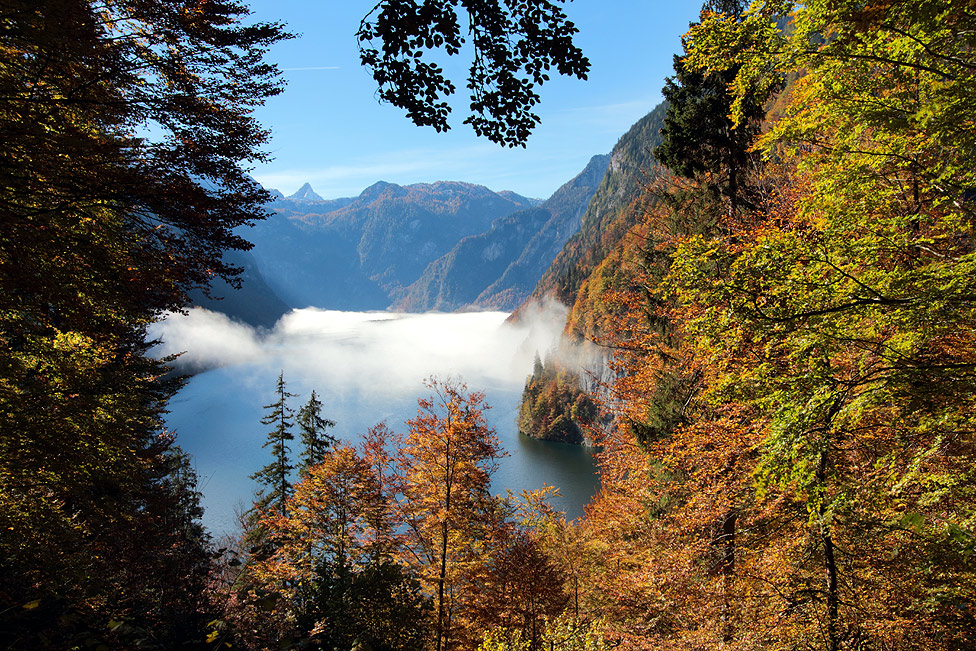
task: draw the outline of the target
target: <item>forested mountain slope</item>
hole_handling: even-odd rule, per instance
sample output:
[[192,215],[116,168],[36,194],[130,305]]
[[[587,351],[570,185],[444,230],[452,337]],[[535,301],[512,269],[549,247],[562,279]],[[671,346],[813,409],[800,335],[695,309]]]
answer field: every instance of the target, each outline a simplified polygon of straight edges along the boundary
[[[624,649],[972,649],[976,643],[976,513],[973,508],[976,339],[973,128],[975,17],[958,3],[755,3],[707,1],[664,92],[669,106],[658,157],[673,173],[653,180],[629,229],[588,272],[543,289],[578,287],[573,302],[570,330],[594,338],[609,354],[610,374],[599,395],[614,424],[600,430],[602,490],[577,532],[589,554],[580,564],[582,611],[605,624],[605,639]],[[791,29],[782,31],[782,11],[791,11]]]
[[643,188],[660,171],[652,152],[661,143],[660,134],[667,105],[661,104],[631,127],[620,139],[610,154],[609,167],[581,220],[580,229],[560,251],[533,291],[530,300],[553,296],[565,304],[572,304],[582,281],[637,220],[635,206]]

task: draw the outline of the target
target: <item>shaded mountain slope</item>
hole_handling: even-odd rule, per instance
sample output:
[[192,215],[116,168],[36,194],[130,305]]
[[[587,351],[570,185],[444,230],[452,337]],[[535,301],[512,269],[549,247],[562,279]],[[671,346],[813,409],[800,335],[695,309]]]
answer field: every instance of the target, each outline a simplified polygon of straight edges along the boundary
[[556,257],[533,291],[530,300],[541,300],[551,295],[567,305],[572,305],[582,282],[635,223],[641,189],[652,175],[661,173],[661,169],[653,157],[653,150],[661,141],[660,131],[666,113],[666,104],[662,103],[635,124],[620,139],[611,153],[609,167],[581,220],[579,231],[572,236]]
[[418,311],[434,309],[446,311],[467,308],[513,309],[527,296],[564,243],[579,227],[580,219],[609,164],[609,155],[594,156],[583,172],[557,190],[550,198],[537,207],[519,211],[495,220],[488,231],[464,238],[446,254],[428,265],[419,279],[403,292],[394,305],[395,309]]
[[236,320],[255,326],[270,328],[291,308],[267,283],[252,255],[248,252],[231,250],[225,253],[224,261],[244,269],[239,277],[241,285],[238,290],[222,280],[215,282],[209,297],[199,290],[191,291],[191,303],[208,309],[221,312]]
[[[535,205],[537,201],[511,193],[499,194],[481,186],[456,181],[404,186],[379,181],[357,197],[325,201],[280,199],[269,205],[275,214],[243,235],[255,244],[252,252],[268,284],[287,302],[295,307],[314,306],[332,309],[357,310],[386,309],[395,293],[414,282],[432,261],[444,255],[464,237],[484,232],[495,219]],[[303,197],[315,194],[310,187],[303,189]]]

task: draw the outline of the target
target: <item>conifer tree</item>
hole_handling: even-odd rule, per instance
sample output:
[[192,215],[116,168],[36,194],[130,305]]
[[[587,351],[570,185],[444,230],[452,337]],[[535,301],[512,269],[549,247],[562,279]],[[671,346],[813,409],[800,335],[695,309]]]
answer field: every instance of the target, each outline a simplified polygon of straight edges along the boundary
[[[748,202],[748,194],[743,185],[751,158],[749,148],[760,129],[761,122],[765,115],[764,106],[767,96],[753,96],[744,103],[737,124],[730,117],[733,97],[729,87],[739,68],[732,67],[724,71],[702,71],[689,66],[686,54],[674,56],[675,75],[667,79],[662,93],[668,104],[665,124],[661,131],[664,142],[653,151],[656,158],[675,173],[690,178],[706,174],[714,175],[713,188],[727,198],[729,215],[735,214],[744,200]],[[718,13],[737,18],[743,13],[746,3],[741,0],[710,0],[702,6],[702,17]],[[690,50],[688,40],[682,40],[686,53]]]
[[296,420],[302,445],[302,454],[299,464],[299,471],[302,477],[306,476],[310,467],[321,462],[329,449],[337,444],[337,439],[325,431],[329,428],[334,427],[337,423],[321,416],[323,404],[318,398],[316,393],[313,389],[308,402],[299,410]]
[[289,459],[290,448],[288,443],[294,439],[292,417],[294,412],[287,406],[287,399],[296,395],[287,391],[282,370],[277,380],[275,392],[278,399],[263,408],[269,411],[261,420],[261,424],[274,426],[272,430],[268,432],[266,441],[262,447],[271,448],[272,461],[250,477],[266,487],[260,490],[255,506],[256,510],[263,510],[270,506],[276,506],[281,513],[285,512],[287,500],[291,494],[290,473],[294,468]]

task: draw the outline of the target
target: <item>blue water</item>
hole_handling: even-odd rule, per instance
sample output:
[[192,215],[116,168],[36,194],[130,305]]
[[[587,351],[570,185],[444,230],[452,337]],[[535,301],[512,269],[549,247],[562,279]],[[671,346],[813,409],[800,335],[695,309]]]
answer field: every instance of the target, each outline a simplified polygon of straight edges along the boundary
[[[329,325],[336,322],[329,314],[314,312],[299,326],[285,324],[271,335],[241,331],[238,325],[226,329],[220,320],[182,322],[182,329],[166,328],[156,334],[168,339],[169,350],[189,350],[187,357],[226,365],[194,375],[171,402],[167,423],[176,433],[179,445],[193,456],[205,509],[205,523],[215,536],[233,532],[238,526],[237,514],[249,508],[256,486],[249,476],[269,461],[268,451],[262,447],[268,428],[260,423],[266,405],[273,401],[278,371],[283,371],[290,392],[300,394],[290,402],[297,411],[313,388],[325,404],[323,416],[337,422],[332,434],[354,445],[371,426],[384,421],[393,431],[406,432],[405,421],[417,415],[417,398],[429,395],[421,380],[431,374],[459,377],[472,390],[484,391],[492,408],[485,414],[507,453],[492,480],[495,493],[554,486],[562,493],[552,504],[571,518],[577,518],[600,486],[592,451],[576,446],[538,441],[519,435],[515,426],[516,409],[524,380],[531,367],[531,356],[545,341],[526,346],[523,334],[499,338],[494,334],[505,315],[451,319],[447,314],[430,321],[397,316],[398,323],[357,322],[346,313],[330,314],[353,321],[339,331]],[[443,356],[444,349],[453,347],[457,354]],[[474,340],[476,353],[464,353]],[[407,333],[408,337],[387,335],[396,332]],[[220,358],[207,360],[207,351]],[[460,324],[464,334],[451,329]],[[239,351],[228,356],[223,349]]]

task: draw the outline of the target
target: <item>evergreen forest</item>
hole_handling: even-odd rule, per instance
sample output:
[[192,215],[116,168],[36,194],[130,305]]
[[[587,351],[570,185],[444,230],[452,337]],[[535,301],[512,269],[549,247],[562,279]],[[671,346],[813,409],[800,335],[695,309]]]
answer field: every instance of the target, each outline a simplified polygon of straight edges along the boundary
[[[146,328],[219,279],[234,284],[240,272],[223,253],[250,247],[234,228],[264,218],[269,195],[244,170],[264,158],[268,135],[252,111],[283,90],[280,73],[264,59],[270,45],[292,37],[281,24],[248,22],[249,9],[235,0],[5,0],[0,10],[0,572],[0,647],[7,649],[313,649],[351,651],[589,651],[626,650],[965,651],[976,646],[976,8],[967,0],[706,0],[662,91],[666,102],[640,124],[648,150],[638,178],[613,178],[619,204],[584,219],[536,290],[570,304],[565,336],[605,350],[605,372],[585,377],[547,356],[528,379],[518,427],[532,436],[598,445],[602,488],[579,520],[569,521],[549,504],[556,488],[494,496],[489,482],[504,452],[486,418],[487,396],[458,380],[430,378],[402,432],[381,423],[356,438],[338,437],[323,395],[294,396],[283,373],[270,382],[262,421],[267,464],[252,476],[256,492],[236,535],[215,541],[203,525],[194,465],[165,426],[166,405],[181,385],[169,359],[152,358]],[[433,48],[458,53],[465,14],[474,51],[469,126],[501,145],[522,145],[538,118],[531,111],[549,71],[585,78],[589,66],[557,1],[383,0],[361,23],[362,62],[377,81],[379,98],[404,109],[414,122],[445,131],[454,83],[423,57]],[[597,190],[593,201],[609,207],[610,190]]]

